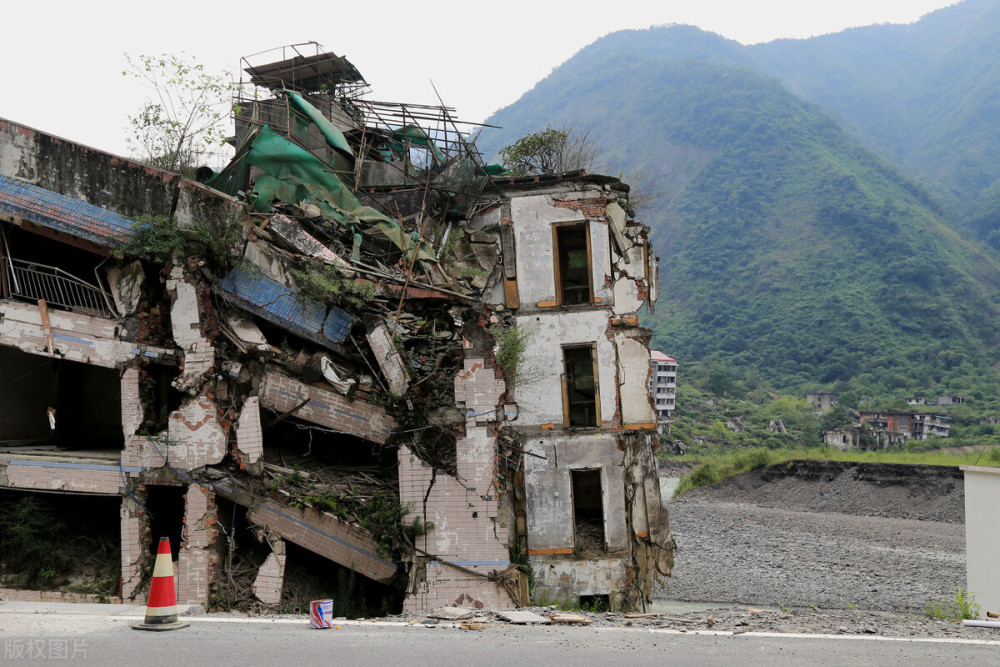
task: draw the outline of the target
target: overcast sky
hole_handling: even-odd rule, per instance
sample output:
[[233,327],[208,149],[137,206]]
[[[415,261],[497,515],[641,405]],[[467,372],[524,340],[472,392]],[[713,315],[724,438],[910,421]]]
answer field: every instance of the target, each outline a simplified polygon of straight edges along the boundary
[[211,69],[235,72],[241,57],[288,44],[317,41],[329,51],[349,57],[371,85],[375,99],[436,104],[432,79],[446,104],[457,108],[460,119],[478,122],[513,101],[575,53],[604,34],[618,30],[676,23],[694,25],[746,44],[788,37],[802,38],[875,23],[911,23],[929,11],[953,4],[955,0],[626,0],[567,2],[508,0],[501,2],[324,0],[218,2],[210,0],[149,3],[113,0],[69,1],[25,0],[5,4],[0,13],[5,27],[0,42],[0,116],[109,152],[124,154],[126,120],[149,95],[138,82],[123,77],[124,54],[189,53]]

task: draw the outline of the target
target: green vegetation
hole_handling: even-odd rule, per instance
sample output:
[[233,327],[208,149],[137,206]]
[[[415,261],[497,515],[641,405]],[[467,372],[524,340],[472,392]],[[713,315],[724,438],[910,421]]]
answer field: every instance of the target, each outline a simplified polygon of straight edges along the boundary
[[[684,26],[611,34],[581,51],[519,100],[489,119],[504,131],[485,131],[477,143],[488,155],[521,137],[570,122],[585,128],[611,173],[643,171],[654,178],[665,197],[645,215],[661,260],[660,303],[643,321],[654,330],[653,346],[680,358],[687,379],[706,380],[718,369],[751,392],[756,386],[798,396],[819,389],[873,396],[964,394],[984,397],[1000,395],[994,342],[1000,338],[1000,262],[992,249],[979,245],[961,230],[974,222],[977,235],[1000,246],[1000,163],[985,164],[997,139],[991,129],[989,97],[999,84],[993,70],[998,3],[967,2],[911,27],[879,26],[820,39],[791,41],[748,47]],[[872,132],[862,140],[885,156],[872,153],[819,107],[805,102],[769,73],[783,76],[800,92]],[[903,154],[920,159],[905,170],[930,169],[919,185],[884,160]],[[948,207],[977,189],[986,189],[971,220]],[[979,427],[963,422],[957,433]]]
[[[983,398],[947,408],[951,421],[951,437],[906,442],[904,447],[878,451],[836,450],[823,445],[821,432],[848,423],[846,406],[857,406],[858,396],[850,391],[843,393],[837,407],[820,416],[814,414],[815,408],[803,400],[768,390],[758,376],[739,373],[731,368],[715,367],[699,373],[705,377],[678,386],[677,405],[670,433],[662,436],[661,457],[695,463],[699,466],[681,480],[676,494],[763,466],[798,459],[806,459],[939,465],[1000,465],[1000,425],[979,424],[980,416],[1000,414],[1000,397],[992,399]],[[892,395],[874,397],[862,407],[908,409],[900,392]],[[787,432],[777,433],[769,429],[778,429],[778,419]],[[925,408],[927,412],[942,414],[945,409]]]
[[512,377],[515,375],[523,359],[523,355],[526,349],[530,334],[525,328],[519,325],[508,326],[500,324],[496,324],[488,329],[496,342],[495,353],[495,360],[498,366],[507,374]]
[[174,218],[160,215],[144,215],[138,217],[131,237],[123,241],[114,251],[116,258],[139,257],[162,264],[174,257],[196,256],[204,258],[215,268],[226,273],[241,262],[240,240],[241,229],[239,224],[211,225],[200,222],[181,229]]
[[226,123],[231,109],[232,85],[226,73],[210,74],[192,58],[166,54],[155,56],[125,54],[127,66],[122,75],[141,81],[153,91],[155,100],[148,100],[135,116],[129,116],[128,144],[134,157],[152,166],[191,177],[198,166],[215,157],[227,139]]
[[507,171],[514,176],[553,174],[583,169],[589,170],[594,162],[596,153],[589,140],[587,132],[578,133],[570,129],[558,129],[547,128],[542,131],[529,134],[499,151],[500,158]]
[[306,268],[293,268],[288,271],[299,287],[301,296],[328,305],[340,307],[354,311],[362,311],[375,297],[375,289],[373,283],[356,280],[334,267],[326,264],[320,264]]
[[403,542],[403,535],[411,537],[422,535],[434,528],[433,522],[424,522],[416,516],[411,524],[404,524],[404,519],[413,511],[409,503],[401,503],[397,494],[383,491],[374,491],[371,495],[365,496],[353,490],[339,491],[317,486],[296,469],[291,473],[274,478],[272,486],[290,493],[290,506],[298,508],[307,507],[326,512],[346,521],[356,522],[361,528],[369,532],[378,542],[376,553],[383,558],[391,558]]
[[925,604],[925,612],[930,618],[938,620],[957,621],[968,619],[978,619],[981,611],[981,606],[975,602],[975,594],[964,590],[959,586],[953,599],[933,602]]
[[[102,538],[69,530],[62,513],[55,505],[34,495],[27,495],[18,499],[8,498],[0,508],[0,585],[13,588],[41,589],[60,589],[67,592],[96,595],[99,601],[107,601],[112,596],[117,595],[120,577],[120,552],[117,542],[109,543]],[[82,526],[78,521],[75,528],[91,528],[84,518]]]
[[50,586],[55,582],[56,577],[69,571],[73,565],[72,555],[65,546],[66,525],[50,506],[32,496],[27,496],[11,504],[9,511],[0,513],[0,561],[8,573],[19,572],[24,586],[31,587],[39,585]]

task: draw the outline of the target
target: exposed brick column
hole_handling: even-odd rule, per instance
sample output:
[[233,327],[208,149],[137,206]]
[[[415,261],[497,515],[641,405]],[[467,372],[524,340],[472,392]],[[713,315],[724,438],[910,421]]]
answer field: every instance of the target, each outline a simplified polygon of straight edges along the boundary
[[285,544],[283,540],[278,539],[271,542],[272,552],[260,568],[252,588],[255,595],[261,602],[270,607],[278,607],[281,599],[286,558],[285,551]]
[[144,545],[142,520],[135,502],[130,498],[123,498],[120,511],[121,523],[121,566],[122,596],[123,600],[132,599],[142,579],[142,566],[144,558]]
[[207,604],[212,570],[218,558],[211,549],[212,541],[217,532],[215,525],[217,518],[217,510],[213,491],[197,484],[190,484],[185,497],[185,512],[182,542],[179,557],[177,577],[178,590],[177,595],[179,604]]

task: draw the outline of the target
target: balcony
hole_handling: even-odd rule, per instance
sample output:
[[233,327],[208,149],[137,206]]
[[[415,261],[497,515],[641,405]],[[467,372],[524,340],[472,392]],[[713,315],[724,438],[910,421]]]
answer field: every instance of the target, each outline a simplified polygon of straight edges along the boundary
[[0,285],[5,293],[0,293],[0,297],[12,297],[34,302],[44,300],[47,304],[106,318],[114,318],[115,314],[110,298],[103,289],[86,282],[58,268],[37,263],[29,262],[7,256],[2,258],[3,268],[3,280]]

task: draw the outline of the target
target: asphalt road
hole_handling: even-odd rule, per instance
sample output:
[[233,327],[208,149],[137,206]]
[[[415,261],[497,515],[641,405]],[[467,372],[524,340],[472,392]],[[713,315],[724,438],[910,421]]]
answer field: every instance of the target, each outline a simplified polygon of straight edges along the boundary
[[12,609],[9,603],[0,603],[0,665],[51,663],[114,665],[348,665],[515,665],[519,664],[566,665],[668,664],[673,665],[772,665],[776,664],[937,665],[963,662],[993,664],[1000,653],[1000,641],[923,640],[847,637],[714,633],[687,633],[628,628],[528,627],[492,624],[481,630],[464,631],[455,627],[428,628],[359,622],[341,623],[341,629],[313,630],[303,618],[270,620],[213,616],[190,616],[191,628],[161,633],[132,631],[136,616],[69,613],[42,613]]

